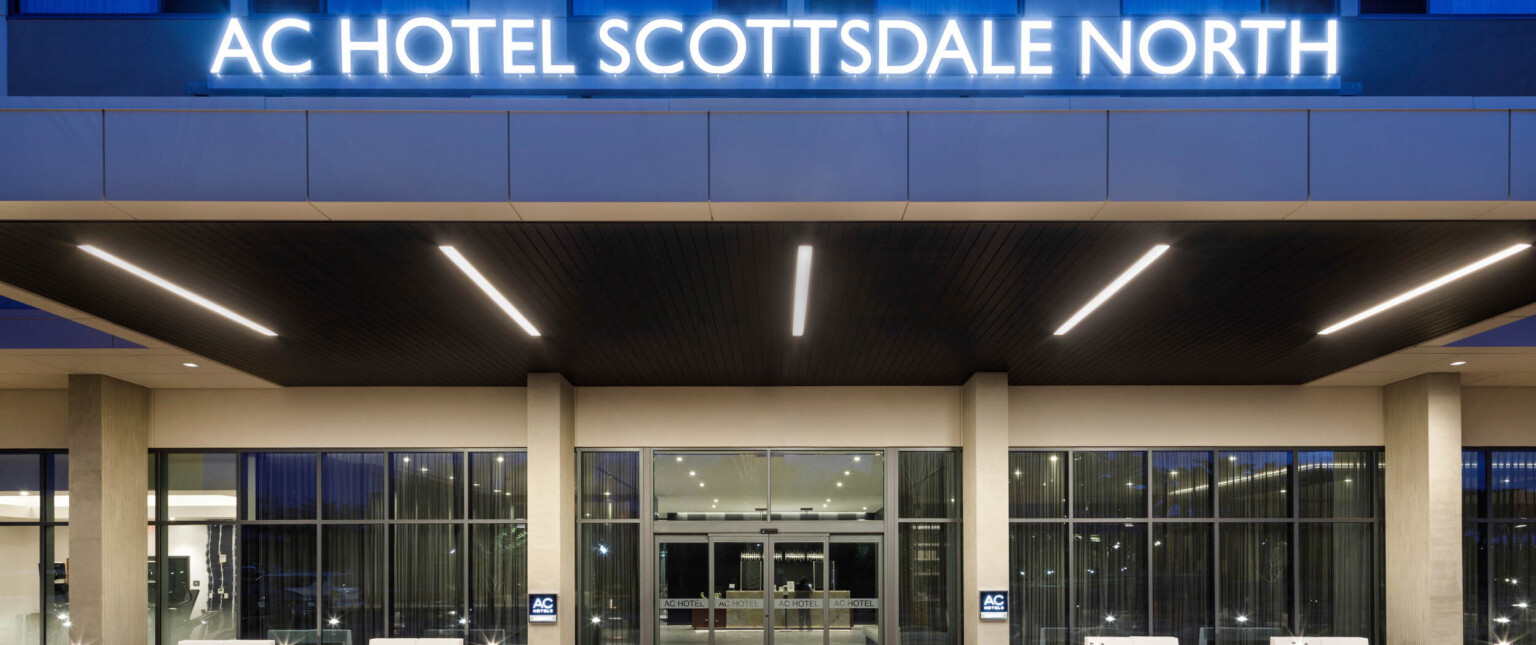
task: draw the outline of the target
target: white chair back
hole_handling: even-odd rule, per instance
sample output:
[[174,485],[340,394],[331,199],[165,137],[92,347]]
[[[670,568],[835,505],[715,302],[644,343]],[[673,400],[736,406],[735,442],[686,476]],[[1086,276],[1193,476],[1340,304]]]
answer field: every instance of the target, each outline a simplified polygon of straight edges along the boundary
[[177,645],[276,645],[276,641],[272,640],[181,640]]
[[1368,639],[1361,637],[1310,637],[1293,636],[1289,637],[1271,637],[1270,645],[1369,645]]
[[417,645],[418,639],[413,638],[374,638],[369,641],[370,645]]
[[1176,637],[1160,636],[1137,636],[1130,639],[1131,645],[1180,645]]
[[1087,636],[1084,641],[1084,645],[1133,645],[1133,640],[1129,637],[1115,637],[1093,636]]
[[459,638],[422,638],[414,640],[416,645],[463,645],[463,639]]

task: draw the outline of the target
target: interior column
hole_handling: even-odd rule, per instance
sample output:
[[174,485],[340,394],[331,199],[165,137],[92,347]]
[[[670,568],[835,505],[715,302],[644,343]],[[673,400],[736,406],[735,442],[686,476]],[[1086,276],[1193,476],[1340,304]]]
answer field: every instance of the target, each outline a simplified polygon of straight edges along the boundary
[[1007,373],[977,373],[968,380],[962,389],[962,471],[963,517],[962,540],[964,585],[961,600],[964,641],[967,645],[1006,643],[1009,636],[1008,621],[980,621],[979,607],[980,591],[1001,591],[1009,589],[1008,486],[1009,409]]
[[1423,375],[1386,386],[1383,391],[1385,430],[1385,563],[1387,638],[1389,645],[1440,645],[1462,641],[1462,601],[1461,414],[1459,373],[1437,373]]
[[100,375],[70,375],[69,380],[69,471],[70,505],[69,559],[71,642],[104,645],[144,644],[148,638],[146,553],[148,546],[145,510],[148,483],[147,468],[150,392],[142,387]]
[[558,621],[552,624],[529,624],[529,645],[574,645],[576,632],[575,618],[576,588],[575,582],[576,540],[574,424],[574,388],[562,375],[552,374],[528,374],[527,395],[527,446],[529,494],[527,589],[529,593],[558,593]]

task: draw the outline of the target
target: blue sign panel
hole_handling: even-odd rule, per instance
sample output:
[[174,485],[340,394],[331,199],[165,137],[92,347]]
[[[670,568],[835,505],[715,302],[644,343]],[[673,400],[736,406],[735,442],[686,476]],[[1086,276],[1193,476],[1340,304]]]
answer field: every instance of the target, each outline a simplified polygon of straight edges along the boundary
[[553,623],[557,621],[558,609],[558,594],[529,594],[529,623]]
[[1009,617],[1009,593],[1005,591],[981,591],[980,596],[980,619],[986,621],[1006,621]]

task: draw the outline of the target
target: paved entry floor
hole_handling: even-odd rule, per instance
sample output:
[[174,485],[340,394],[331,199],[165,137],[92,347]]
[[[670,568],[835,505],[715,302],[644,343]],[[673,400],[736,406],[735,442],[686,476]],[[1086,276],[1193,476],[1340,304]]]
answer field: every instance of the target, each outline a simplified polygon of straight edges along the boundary
[[[660,631],[658,643],[662,645],[704,645],[708,643],[708,630],[696,630],[686,626],[663,626]],[[823,645],[822,630],[804,631],[776,631],[775,638],[775,645]],[[763,633],[759,631],[750,631],[722,630],[716,634],[715,645],[761,645],[764,641]],[[872,640],[867,639],[862,629],[835,629],[830,631],[830,645],[878,645]]]

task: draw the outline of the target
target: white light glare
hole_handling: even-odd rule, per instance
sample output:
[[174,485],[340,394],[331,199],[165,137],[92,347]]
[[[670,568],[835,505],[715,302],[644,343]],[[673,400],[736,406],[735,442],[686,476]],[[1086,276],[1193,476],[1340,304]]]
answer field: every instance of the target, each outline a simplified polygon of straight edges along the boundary
[[1531,244],[1516,244],[1497,253],[1390,299],[1318,332],[1319,335],[1327,335],[1342,329],[1441,287],[1520,252],[1531,248]]
[[803,336],[804,333],[812,255],[812,247],[808,245],[800,245],[798,249],[794,287],[792,334],[797,337]]
[[151,283],[266,336],[278,336],[275,332],[197,294],[91,245],[79,245],[80,249],[119,268]]
[[523,314],[519,311],[461,254],[453,246],[445,245],[439,247],[442,252],[496,304],[531,336],[539,337],[540,333]]
[[1167,251],[1171,248],[1165,244],[1160,244],[1155,246],[1099,293],[1088,303],[1071,317],[1068,321],[1055,331],[1054,335],[1063,335],[1067,333],[1108,300]]

